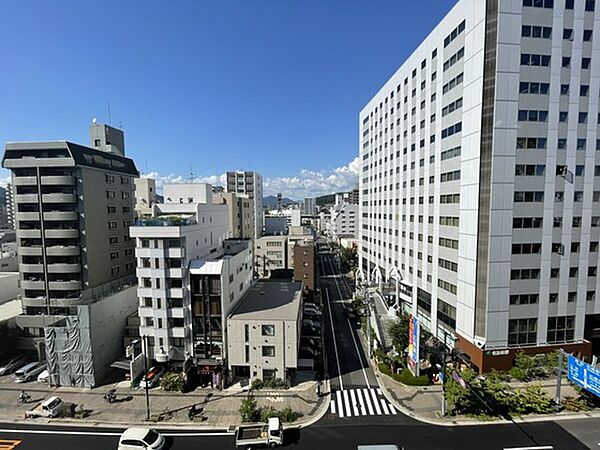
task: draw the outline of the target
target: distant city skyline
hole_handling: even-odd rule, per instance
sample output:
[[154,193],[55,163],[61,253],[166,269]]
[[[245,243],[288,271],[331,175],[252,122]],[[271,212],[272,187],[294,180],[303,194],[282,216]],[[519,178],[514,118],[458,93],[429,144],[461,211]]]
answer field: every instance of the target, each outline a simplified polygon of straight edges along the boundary
[[[153,174],[159,182],[189,179],[190,166],[198,179],[217,180],[228,170],[256,170],[265,177],[265,194],[281,193],[296,199],[350,189],[357,184],[358,131],[355,118],[370,98],[454,4],[455,0],[426,0],[420,3],[385,1],[372,8],[359,1],[252,1],[210,2],[183,1],[168,10],[161,4],[107,1],[102,6],[112,17],[91,31],[90,27],[99,12],[93,4],[64,0],[58,4],[34,0],[30,2],[4,2],[0,7],[4,22],[3,33],[11,38],[0,40],[0,50],[7,64],[0,85],[0,142],[64,139],[88,145],[87,126],[93,119],[124,128],[128,152],[142,172]],[[8,181],[8,171],[0,171],[0,186]]]

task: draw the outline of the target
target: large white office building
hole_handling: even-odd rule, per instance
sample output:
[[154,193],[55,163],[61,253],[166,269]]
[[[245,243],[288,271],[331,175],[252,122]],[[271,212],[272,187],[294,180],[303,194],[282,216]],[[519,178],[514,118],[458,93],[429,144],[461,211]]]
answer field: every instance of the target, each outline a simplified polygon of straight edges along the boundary
[[439,24],[361,111],[359,122],[361,169],[360,178],[360,262],[362,276],[383,286],[400,278],[400,297],[425,328],[451,344],[451,335],[481,371],[509,366],[517,350],[537,352],[560,347],[590,355],[594,331],[600,329],[600,300],[596,300],[598,253],[600,234],[600,175],[598,123],[600,56],[600,4],[590,0],[460,0]]
[[227,192],[241,194],[245,194],[252,200],[254,208],[254,213],[255,229],[254,238],[256,239],[262,236],[264,224],[263,199],[263,181],[262,177],[258,172],[252,171],[227,171]]

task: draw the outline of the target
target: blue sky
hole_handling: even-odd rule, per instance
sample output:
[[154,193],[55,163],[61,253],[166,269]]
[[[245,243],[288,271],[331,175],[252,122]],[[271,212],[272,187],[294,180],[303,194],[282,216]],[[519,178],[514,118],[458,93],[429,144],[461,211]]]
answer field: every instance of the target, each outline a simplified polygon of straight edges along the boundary
[[[358,112],[453,5],[456,0],[384,1],[269,0],[217,1],[38,1],[4,1],[0,5],[0,142],[13,141],[63,139],[88,144],[88,126],[92,118],[107,122],[109,101],[112,124],[126,129],[126,153],[135,160],[140,170],[170,181],[189,177],[190,163],[194,174],[216,184],[227,169],[259,170],[266,179],[266,193],[281,192],[292,198],[350,188],[357,182],[358,127]],[[0,181],[6,182],[8,171],[0,171]]]

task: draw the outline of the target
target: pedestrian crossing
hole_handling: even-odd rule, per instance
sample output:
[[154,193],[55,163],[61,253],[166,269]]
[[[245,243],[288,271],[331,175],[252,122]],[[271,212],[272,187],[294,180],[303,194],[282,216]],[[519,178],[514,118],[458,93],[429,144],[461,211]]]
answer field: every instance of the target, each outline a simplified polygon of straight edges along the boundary
[[351,417],[382,415],[397,415],[395,407],[383,396],[381,389],[369,388],[354,388],[350,389],[337,390],[333,393],[330,405],[330,412],[340,418]]

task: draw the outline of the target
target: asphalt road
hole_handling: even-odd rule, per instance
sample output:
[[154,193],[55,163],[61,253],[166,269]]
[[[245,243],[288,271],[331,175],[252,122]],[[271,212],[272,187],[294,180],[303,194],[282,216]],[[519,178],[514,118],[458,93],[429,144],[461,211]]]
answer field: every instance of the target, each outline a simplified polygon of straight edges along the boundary
[[[284,448],[299,450],[315,450],[325,447],[329,450],[351,450],[363,444],[395,444],[407,450],[419,449],[496,450],[550,445],[554,450],[573,450],[597,448],[600,441],[600,419],[571,420],[560,422],[540,422],[536,423],[443,427],[417,421],[399,412],[384,414],[355,414],[340,416],[339,411],[330,409],[323,418],[313,425],[303,429],[288,429],[284,435]],[[344,301],[351,299],[351,288],[337,273],[336,266],[330,255],[319,254],[319,261],[321,288],[327,306],[324,312],[323,324],[325,336],[325,348],[334,399],[338,394],[361,391],[377,389],[377,383],[373,372],[368,365],[359,339],[357,325],[348,320],[344,312]],[[0,450],[105,450],[116,449],[121,429],[64,427],[23,424],[0,424]],[[234,437],[232,433],[210,433],[179,430],[164,430],[169,450],[234,449]],[[359,406],[357,398],[348,395],[350,411]],[[378,394],[378,401],[385,402],[384,396]]]
[[[536,445],[550,445],[557,450],[576,450],[597,447],[593,441],[586,446],[579,442],[560,425],[550,422],[525,424],[524,429],[535,441],[511,425],[488,425],[453,427],[442,427],[419,423],[393,426],[383,424],[359,425],[349,421],[341,422],[337,424],[320,422],[302,430],[287,430],[284,436],[284,448],[302,450],[314,450],[325,446],[329,450],[347,450],[356,449],[357,445],[393,443],[407,450],[419,449],[426,450],[448,449],[467,450],[500,450],[508,448],[530,447]],[[116,449],[120,430],[93,428],[84,429],[80,428],[51,427],[49,433],[37,427],[19,431],[6,431],[15,428],[14,424],[0,424],[0,449],[5,450],[82,450],[105,450]],[[168,450],[185,450],[212,449],[217,450],[234,448],[234,435],[209,435],[205,433],[188,433],[184,435],[182,431],[164,431],[168,438]],[[579,422],[578,427],[599,429],[600,421],[593,419],[586,421],[568,421],[572,424]],[[11,440],[20,442],[13,446],[9,444]]]

